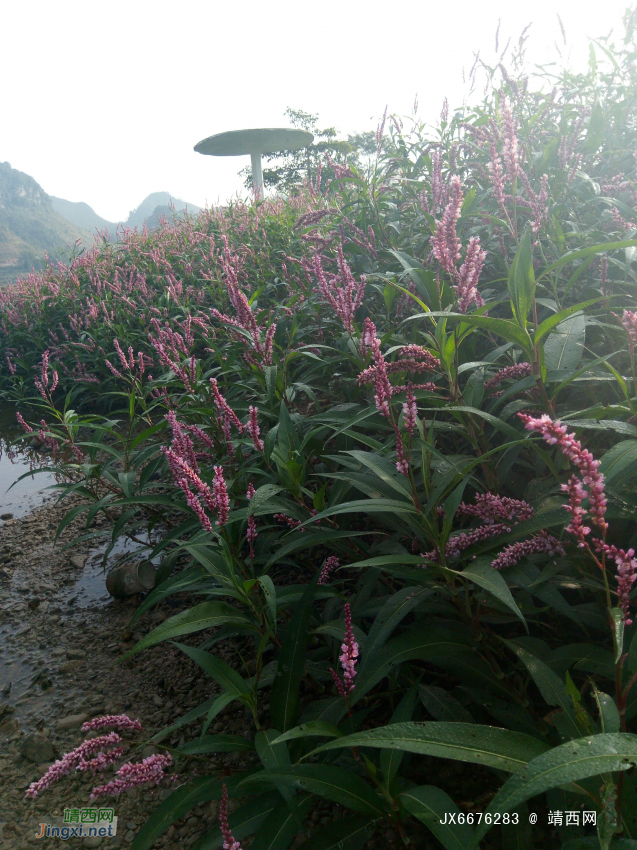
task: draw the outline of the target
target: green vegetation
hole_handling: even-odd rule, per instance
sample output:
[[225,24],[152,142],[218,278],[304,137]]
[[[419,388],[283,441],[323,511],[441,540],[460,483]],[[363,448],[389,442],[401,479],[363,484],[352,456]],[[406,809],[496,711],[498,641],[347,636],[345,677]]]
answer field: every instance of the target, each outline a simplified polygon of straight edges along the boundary
[[[434,131],[393,117],[380,127],[369,176],[332,158],[330,179],[317,172],[289,198],[204,212],[75,257],[68,271],[52,267],[0,294],[2,391],[27,416],[25,440],[51,451],[61,496],[83,495],[59,528],[85,514],[88,539],[98,512],[111,520],[111,540],[155,530],[161,540],[147,555],[162,557],[159,586],[144,599],[132,620],[138,623],[160,600],[185,594],[190,607],[149,631],[128,655],[170,640],[211,679],[210,700],[153,737],[178,763],[202,754],[240,752],[245,767],[228,766],[168,795],[135,839],[132,850],[145,850],[194,805],[220,799],[220,822],[196,847],[268,850],[387,847],[389,833],[410,847],[629,850],[637,845],[637,630],[634,624],[637,532],[637,304],[634,260],[637,252],[637,52],[633,16],[627,14],[624,38],[592,43],[588,72],[528,80],[495,68],[484,101],[444,115]],[[230,704],[251,724],[251,739],[213,734],[216,715]],[[546,825],[555,810],[594,813],[597,825]],[[244,666],[234,670],[216,652],[224,639],[240,645]],[[312,815],[326,802],[346,813],[325,824]],[[178,736],[196,720],[196,735],[181,745]],[[239,802],[228,816],[226,795]]]

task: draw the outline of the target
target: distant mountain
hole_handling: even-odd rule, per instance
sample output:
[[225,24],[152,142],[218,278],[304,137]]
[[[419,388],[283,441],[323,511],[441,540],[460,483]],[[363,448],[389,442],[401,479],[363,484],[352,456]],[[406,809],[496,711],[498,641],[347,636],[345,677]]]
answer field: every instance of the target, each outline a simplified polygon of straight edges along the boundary
[[[0,164],[0,285],[42,266],[46,254],[52,260],[63,260],[78,238],[86,248],[92,245],[96,230],[108,229],[111,238],[115,237],[118,223],[109,221],[100,216],[87,204],[49,196],[33,178],[15,169],[5,162]],[[201,208],[172,197],[168,192],[157,192],[149,195],[121,224],[133,228],[146,226],[149,230],[158,227],[162,218],[180,214],[187,210],[191,214],[197,214]]]
[[132,228],[143,227],[145,221],[148,230],[159,226],[161,218],[166,217],[170,220],[173,213],[172,204],[176,215],[187,210],[191,214],[197,214],[201,209],[195,205],[189,204],[179,199],[173,198],[168,192],[156,192],[151,194],[134,210],[130,212],[125,222],[111,222],[101,217],[87,204],[83,202],[72,202],[59,198],[52,197],[53,208],[72,224],[94,232],[96,228],[101,231],[106,228],[113,237],[119,223]]
[[70,222],[54,209],[52,200],[32,177],[12,168],[8,162],[0,163],[0,285],[41,266],[46,255],[53,260],[63,259],[78,238],[86,247],[93,244],[92,234],[82,227]]
[[54,210],[62,216],[69,222],[77,226],[94,233],[96,228],[101,231],[107,229],[113,234],[116,227],[115,223],[108,221],[97,214],[87,203],[81,202],[73,202],[63,199],[51,196],[51,199]]
[[[158,225],[160,216],[166,215],[170,219],[172,212],[170,208],[174,204],[176,214],[187,210],[191,214],[196,214],[201,210],[197,206],[172,197],[168,192],[156,192],[151,194],[134,210],[130,212],[128,218],[124,224],[129,227],[142,227],[145,220],[148,228]],[[152,219],[155,224],[150,224]]]

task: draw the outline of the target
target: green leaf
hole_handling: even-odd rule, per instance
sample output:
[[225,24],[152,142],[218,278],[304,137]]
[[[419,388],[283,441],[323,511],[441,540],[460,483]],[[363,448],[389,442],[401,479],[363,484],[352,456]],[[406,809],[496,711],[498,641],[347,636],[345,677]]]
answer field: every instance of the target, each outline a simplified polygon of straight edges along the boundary
[[405,321],[439,317],[448,320],[461,321],[469,326],[482,328],[520,346],[530,359],[533,355],[533,344],[527,331],[513,321],[488,317],[441,312],[431,312],[408,317]]
[[[457,816],[462,812],[447,793],[435,786],[426,785],[413,788],[400,794],[399,799],[402,804],[412,815],[425,824],[446,850],[465,850],[473,843],[473,830],[467,823],[457,823]],[[449,816],[455,814],[456,822],[451,824]]]
[[431,715],[436,721],[473,723],[474,719],[465,707],[454,697],[447,691],[439,687],[430,685],[421,685],[419,688],[419,696],[424,706]]
[[[392,715],[391,723],[398,723],[411,721],[415,709],[418,692],[418,683],[414,683],[411,687],[404,695]],[[404,755],[401,751],[395,750],[382,750],[380,757],[380,767],[387,784],[389,784],[398,771]]]
[[125,659],[139,652],[148,647],[173,638],[205,629],[230,624],[255,628],[251,619],[226,602],[203,602],[168,619],[144,637],[128,652],[121,657],[120,661]]
[[513,642],[505,640],[504,643],[515,653],[525,666],[530,674],[547,704],[561,708],[563,712],[569,734],[574,737],[579,737],[583,731],[577,720],[576,712],[572,701],[562,680],[542,661],[534,654]]
[[370,747],[384,749],[401,749],[405,751],[480,764],[515,773],[521,771],[529,761],[548,749],[548,745],[525,734],[486,725],[467,723],[426,721],[393,724],[349,735],[316,748],[307,757],[326,751],[348,747]]
[[204,651],[200,649],[175,642],[176,646],[193,660],[226,691],[238,697],[249,694],[250,688],[243,678],[229,665],[209,652]]
[[312,613],[313,599],[319,575],[318,571],[314,579],[307,587],[301,599],[295,607],[278,657],[278,668],[273,683],[270,701],[270,712],[273,725],[284,732],[292,728],[298,720],[300,683],[304,672],[306,648],[309,635],[309,626]]
[[256,490],[254,495],[250,500],[247,509],[246,516],[253,515],[257,510],[261,508],[271,499],[280,492],[285,490],[285,487],[272,484],[264,484]]
[[299,831],[299,822],[303,823],[315,801],[310,795],[299,802],[295,812],[291,811],[286,801],[282,800],[268,816],[261,826],[251,845],[251,850],[287,850]]
[[593,108],[589,122],[584,147],[587,154],[594,154],[604,142],[604,132],[605,128],[604,111],[603,106],[598,101]]
[[[489,805],[485,813],[491,814],[508,812],[523,802],[552,788],[571,784],[593,776],[628,769],[637,762],[637,735],[626,733],[605,733],[569,741],[538,756],[528,763],[524,770],[509,778]],[[476,832],[475,843],[480,841],[490,827],[484,820]]]
[[602,732],[607,733],[615,733],[620,731],[620,716],[616,705],[612,697],[600,691],[593,685],[593,693],[599,710]]
[[262,586],[270,619],[270,623],[273,631],[276,633],[277,627],[277,605],[276,588],[271,578],[267,575],[263,575],[259,577],[258,582]]
[[255,745],[260,759],[263,765],[266,769],[289,765],[290,759],[286,744],[278,740],[281,734],[277,729],[256,732]]
[[[548,274],[561,266],[579,259],[584,259],[594,254],[603,253],[628,247],[637,247],[637,240],[632,239],[620,241],[604,243],[570,252],[546,268],[538,278],[538,281]],[[581,310],[583,305],[579,305]]]
[[493,568],[488,560],[482,558],[473,562],[458,574],[485,589],[510,609],[522,622],[528,632],[526,621],[513,597],[509,588],[499,571]]
[[533,339],[536,344],[551,331],[567,319],[572,316],[599,302],[602,298],[597,298],[583,302],[561,311],[553,314],[543,321],[534,332]]
[[613,626],[615,655],[615,663],[617,664],[623,652],[624,634],[624,615],[621,608],[614,607],[610,610],[610,614]]
[[384,814],[380,799],[371,787],[359,775],[343,768],[320,764],[297,764],[292,766],[265,770],[247,777],[241,787],[269,782],[277,786],[280,784],[322,796],[360,813],[376,815]]
[[565,372],[576,368],[580,361],[584,351],[585,341],[586,321],[583,314],[576,314],[557,325],[544,344],[545,365],[548,370]]
[[412,586],[400,590],[388,597],[381,610],[376,617],[365,642],[365,651],[362,655],[358,670],[359,677],[367,667],[370,660],[377,657],[377,653],[384,645],[387,639],[399,623],[416,607],[432,593],[432,589]]
[[[211,800],[221,799],[224,780],[231,794],[246,774],[239,774],[225,779],[205,777],[195,780],[177,790],[155,808],[152,814],[139,831],[131,846],[131,850],[147,850],[169,827],[176,820],[180,818],[196,806]],[[268,795],[271,801],[274,795]]]
[[525,802],[519,806],[515,808],[514,813],[517,814],[517,823],[512,822],[502,825],[502,850],[534,850],[535,846],[532,828],[529,819],[529,810]]
[[[281,796],[276,792],[259,795],[251,800],[228,815],[229,826],[236,840],[240,840],[256,832],[264,823],[269,816],[281,803]],[[199,841],[193,846],[193,850],[215,850],[223,846],[224,840],[219,824],[203,835]],[[227,777],[226,783],[230,792],[230,788]],[[233,784],[233,792],[236,788],[237,783]]]
[[323,721],[309,721],[295,727],[280,735],[272,741],[272,745],[282,742],[299,738],[314,737],[340,737],[344,734],[337,727],[330,723]]
[[321,828],[302,844],[303,850],[354,850],[361,850],[372,838],[381,819],[361,815],[357,815],[328,824]]
[[528,313],[532,305],[535,292],[535,277],[533,267],[531,231],[527,229],[520,242],[517,252],[511,265],[508,277],[508,288],[511,295],[513,309],[519,325],[526,330]]
[[252,741],[242,736],[228,735],[221,734],[219,735],[205,735],[194,739],[190,741],[178,748],[179,752],[189,755],[225,752],[254,751],[255,747]]
[[607,483],[611,481],[623,472],[627,474],[637,463],[637,440],[632,439],[619,442],[602,456],[599,470],[604,476]]

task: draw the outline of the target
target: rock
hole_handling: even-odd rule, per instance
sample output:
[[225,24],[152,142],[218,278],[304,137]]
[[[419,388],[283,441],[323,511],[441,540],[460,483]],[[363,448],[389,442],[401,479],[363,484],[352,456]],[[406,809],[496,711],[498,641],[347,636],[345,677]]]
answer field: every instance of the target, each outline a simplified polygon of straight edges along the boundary
[[15,733],[20,730],[20,725],[18,720],[14,718],[11,718],[4,721],[0,726],[0,736],[7,736],[11,735]]
[[85,566],[87,559],[88,555],[74,555],[69,559],[69,563],[76,568],[81,569]]
[[164,703],[164,701],[159,696],[155,695],[154,694],[153,699],[154,704],[158,707],[162,707]]
[[28,601],[27,606],[29,609],[34,610],[40,605],[41,601],[39,598],[35,597]]
[[86,658],[86,651],[81,649],[67,649],[66,654],[67,659],[72,660],[81,660]]
[[65,656],[66,652],[64,649],[57,647],[59,648],[55,648],[50,651],[50,655],[53,657],[60,657]]
[[55,727],[56,731],[66,731],[80,728],[83,723],[87,722],[90,718],[89,714],[84,713],[66,716],[55,723]]
[[30,761],[39,764],[45,762],[49,762],[53,759],[54,753],[53,747],[50,741],[45,737],[38,733],[30,733],[19,743],[19,752]]
[[3,520],[9,520],[13,519],[13,513],[11,513],[7,512],[7,513],[0,514],[0,519]]
[[93,848],[101,846],[104,840],[103,838],[96,836],[91,836],[84,839],[83,843],[85,847]]

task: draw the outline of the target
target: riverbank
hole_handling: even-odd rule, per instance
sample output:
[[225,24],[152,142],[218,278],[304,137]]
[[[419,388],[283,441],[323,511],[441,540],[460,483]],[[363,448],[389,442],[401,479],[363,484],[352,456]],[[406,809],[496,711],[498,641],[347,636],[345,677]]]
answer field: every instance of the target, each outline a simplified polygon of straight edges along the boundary
[[[144,724],[144,741],[176,717],[207,699],[215,689],[192,662],[171,647],[159,646],[120,664],[116,660],[149,630],[181,609],[179,605],[164,603],[127,630],[138,600],[114,601],[104,591],[104,575],[96,562],[95,543],[63,548],[80,533],[79,521],[68,526],[55,544],[56,528],[69,506],[48,503],[18,519],[9,519],[0,526],[0,821],[0,850],[21,850],[42,845],[34,836],[40,831],[39,823],[61,821],[64,809],[87,807],[91,790],[101,779],[85,774],[65,777],[31,801],[23,796],[30,783],[40,778],[54,760],[80,743],[85,736],[80,730],[81,723],[96,715],[125,713]],[[179,763],[179,780],[152,790],[133,790],[107,801],[120,821],[116,839],[83,838],[83,846],[127,847],[160,800],[196,774],[222,768],[231,756]],[[191,846],[215,819],[215,803],[191,811],[186,819],[178,822],[152,847]],[[221,718],[224,731],[242,733],[244,723],[236,711]],[[164,744],[175,747],[197,733],[185,726]],[[125,756],[136,762],[155,750],[142,744]]]

